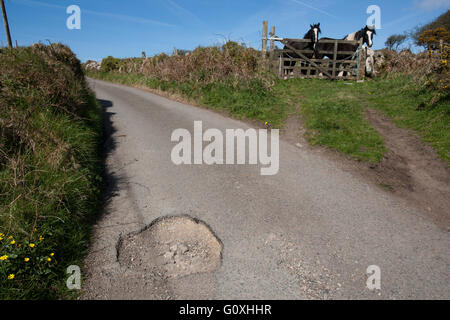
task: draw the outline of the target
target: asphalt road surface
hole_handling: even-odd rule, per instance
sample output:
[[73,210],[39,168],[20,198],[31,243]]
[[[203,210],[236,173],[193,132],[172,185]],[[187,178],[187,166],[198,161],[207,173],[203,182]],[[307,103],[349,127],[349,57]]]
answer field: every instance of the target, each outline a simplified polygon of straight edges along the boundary
[[[406,204],[392,198],[388,193],[337,167],[333,162],[320,155],[284,142],[280,141],[280,172],[274,176],[261,176],[259,165],[174,165],[171,160],[171,152],[176,143],[170,141],[174,129],[184,128],[193,133],[194,121],[203,121],[203,129],[248,129],[249,125],[203,109],[171,101],[145,91],[95,80],[88,80],[103,106],[108,139],[106,144],[108,180],[107,202],[104,214],[96,225],[91,249],[84,266],[83,299],[450,299],[450,234],[435,225]],[[216,269],[198,273],[180,272],[178,277],[173,266],[169,274],[163,258],[152,261],[139,260],[146,265],[136,268],[133,258],[120,258],[123,239],[147,228],[159,217],[188,216],[199,220],[209,227],[222,246],[221,260]],[[157,245],[165,245],[156,233],[134,238],[135,255],[143,254]],[[381,270],[381,290],[368,290],[366,269],[374,264]],[[201,241],[196,241],[191,248],[192,259],[210,259],[214,254],[201,247]],[[182,222],[176,232],[184,233]],[[184,254],[175,251],[167,256]]]

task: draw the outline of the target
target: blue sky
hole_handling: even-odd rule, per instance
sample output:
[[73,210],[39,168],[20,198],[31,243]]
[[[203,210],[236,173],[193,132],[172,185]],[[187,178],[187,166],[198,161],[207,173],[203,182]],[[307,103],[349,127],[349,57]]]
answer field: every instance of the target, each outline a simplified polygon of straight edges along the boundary
[[[310,23],[321,22],[323,36],[340,38],[363,27],[368,17],[366,10],[369,5],[378,5],[381,9],[381,17],[382,29],[377,31],[378,35],[375,39],[375,48],[381,48],[389,35],[409,30],[419,24],[425,24],[450,8],[450,0],[258,0],[94,0],[5,0],[13,41],[17,40],[20,45],[28,45],[41,41],[61,42],[71,47],[83,62],[88,59],[99,60],[106,56],[127,57],[140,56],[142,51],[146,51],[148,56],[162,52],[171,53],[174,47],[181,49],[193,49],[199,45],[203,46],[222,43],[227,39],[243,42],[250,46],[260,48],[262,21],[267,19],[270,25],[276,26],[278,36],[296,38],[302,37],[309,28]],[[66,12],[66,7],[75,4],[81,8],[81,30],[67,30],[66,21],[69,16]],[[5,45],[6,39],[4,29],[0,26],[0,44]]]

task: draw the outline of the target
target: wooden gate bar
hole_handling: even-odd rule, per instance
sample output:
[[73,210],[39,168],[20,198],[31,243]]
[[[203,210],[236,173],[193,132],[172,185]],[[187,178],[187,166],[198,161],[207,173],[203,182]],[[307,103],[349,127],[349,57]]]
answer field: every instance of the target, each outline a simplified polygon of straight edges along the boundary
[[333,77],[327,72],[320,67],[314,62],[310,61],[310,59],[309,59],[298,50],[293,47],[286,41],[284,40],[279,41],[282,42],[284,45],[292,50],[302,58],[305,60],[310,62],[310,63],[324,74],[331,78]]

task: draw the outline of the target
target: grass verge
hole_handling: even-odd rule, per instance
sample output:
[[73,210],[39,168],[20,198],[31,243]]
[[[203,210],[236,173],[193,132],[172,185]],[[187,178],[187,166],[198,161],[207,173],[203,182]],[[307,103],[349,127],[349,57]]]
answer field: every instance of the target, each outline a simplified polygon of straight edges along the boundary
[[82,260],[88,249],[88,241],[92,223],[101,208],[102,166],[100,147],[102,136],[102,125],[101,108],[86,85],[79,61],[68,48],[58,44],[48,46],[36,45],[28,48],[2,49],[0,54],[0,164],[0,299],[67,299],[76,297],[76,292],[66,289],[67,267],[71,265],[82,266]]

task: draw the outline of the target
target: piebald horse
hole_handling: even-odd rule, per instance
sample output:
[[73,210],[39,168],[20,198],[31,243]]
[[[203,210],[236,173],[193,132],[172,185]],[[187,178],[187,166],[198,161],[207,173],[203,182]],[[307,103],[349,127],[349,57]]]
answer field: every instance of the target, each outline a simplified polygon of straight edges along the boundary
[[[302,43],[289,41],[288,44],[298,50],[312,50],[314,53],[306,53],[303,55],[310,59],[318,55],[318,50],[319,36],[321,32],[320,23],[312,25],[310,25],[311,29],[306,33],[303,39],[308,39],[311,41]],[[292,73],[296,63],[295,61],[285,61],[284,66],[292,68],[293,69],[286,70],[285,74]],[[294,52],[291,53],[283,53],[284,58],[298,59],[302,58]],[[286,46],[285,45],[284,50],[292,50]]]
[[[376,33],[375,26],[366,26],[366,27],[356,32],[349,34],[341,40],[360,41],[360,39],[363,39],[363,46],[365,43],[370,49],[373,45],[373,38]],[[320,43],[320,39],[321,40],[337,40],[339,39],[327,38],[320,38],[318,46],[317,44],[318,58],[322,59],[327,56],[330,60],[334,58],[334,54],[330,53],[334,51],[334,43]],[[356,52],[359,45],[345,44],[338,44],[338,51]],[[337,60],[348,60],[353,57],[346,54],[337,54]],[[339,77],[344,76],[344,71],[340,71]],[[338,68],[341,67],[339,63]]]

